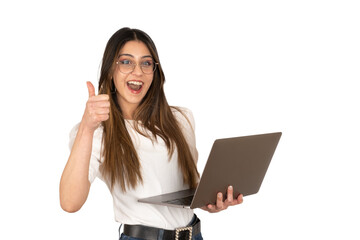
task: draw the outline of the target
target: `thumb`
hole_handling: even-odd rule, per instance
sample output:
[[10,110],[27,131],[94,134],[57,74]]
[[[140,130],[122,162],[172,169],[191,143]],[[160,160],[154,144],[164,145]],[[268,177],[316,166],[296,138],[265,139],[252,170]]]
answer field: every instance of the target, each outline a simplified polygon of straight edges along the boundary
[[89,95],[89,98],[93,96],[95,96],[95,89],[92,83],[88,81],[87,84],[88,91]]

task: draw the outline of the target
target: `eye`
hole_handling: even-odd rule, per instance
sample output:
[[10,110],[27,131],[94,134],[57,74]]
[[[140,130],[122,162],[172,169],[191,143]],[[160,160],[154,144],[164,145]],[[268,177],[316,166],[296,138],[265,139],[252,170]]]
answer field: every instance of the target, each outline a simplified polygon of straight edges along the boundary
[[153,66],[153,64],[152,60],[148,60],[144,61],[140,64],[145,67],[149,67]]
[[120,60],[120,62],[119,60],[120,64],[125,65],[129,65],[130,64],[131,66],[132,62],[130,60],[126,59],[124,60]]

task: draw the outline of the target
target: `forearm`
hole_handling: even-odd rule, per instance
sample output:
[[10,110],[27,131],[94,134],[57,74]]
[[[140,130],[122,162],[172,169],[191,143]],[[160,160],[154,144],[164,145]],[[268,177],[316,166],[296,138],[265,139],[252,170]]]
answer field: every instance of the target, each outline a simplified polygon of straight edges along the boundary
[[92,130],[88,130],[80,123],[79,129],[74,142],[69,158],[62,175],[60,183],[60,202],[61,206],[65,211],[72,212],[78,211],[86,201],[89,191],[90,187],[90,183],[88,179],[90,159],[91,155],[92,147],[93,136],[94,132]]

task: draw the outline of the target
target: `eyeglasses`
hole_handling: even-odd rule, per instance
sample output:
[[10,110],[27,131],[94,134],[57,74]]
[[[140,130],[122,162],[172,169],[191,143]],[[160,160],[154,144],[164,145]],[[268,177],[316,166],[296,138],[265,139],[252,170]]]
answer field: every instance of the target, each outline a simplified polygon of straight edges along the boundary
[[121,60],[116,62],[116,63],[119,67],[120,72],[127,74],[132,73],[137,65],[139,65],[141,69],[144,74],[151,74],[156,70],[156,66],[160,63],[153,62],[155,61],[149,59],[141,61],[139,64],[134,62],[134,61],[127,59],[123,60]]

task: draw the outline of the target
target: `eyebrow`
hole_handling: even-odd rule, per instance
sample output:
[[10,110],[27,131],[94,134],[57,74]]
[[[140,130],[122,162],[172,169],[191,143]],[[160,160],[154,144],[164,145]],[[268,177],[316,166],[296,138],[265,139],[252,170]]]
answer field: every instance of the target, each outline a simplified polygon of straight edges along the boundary
[[[136,57],[132,56],[134,55],[128,54],[124,53],[126,54],[120,54],[119,57],[122,56],[128,56],[134,58]],[[150,55],[146,55],[141,57],[142,58],[149,58],[147,57],[154,58]]]

